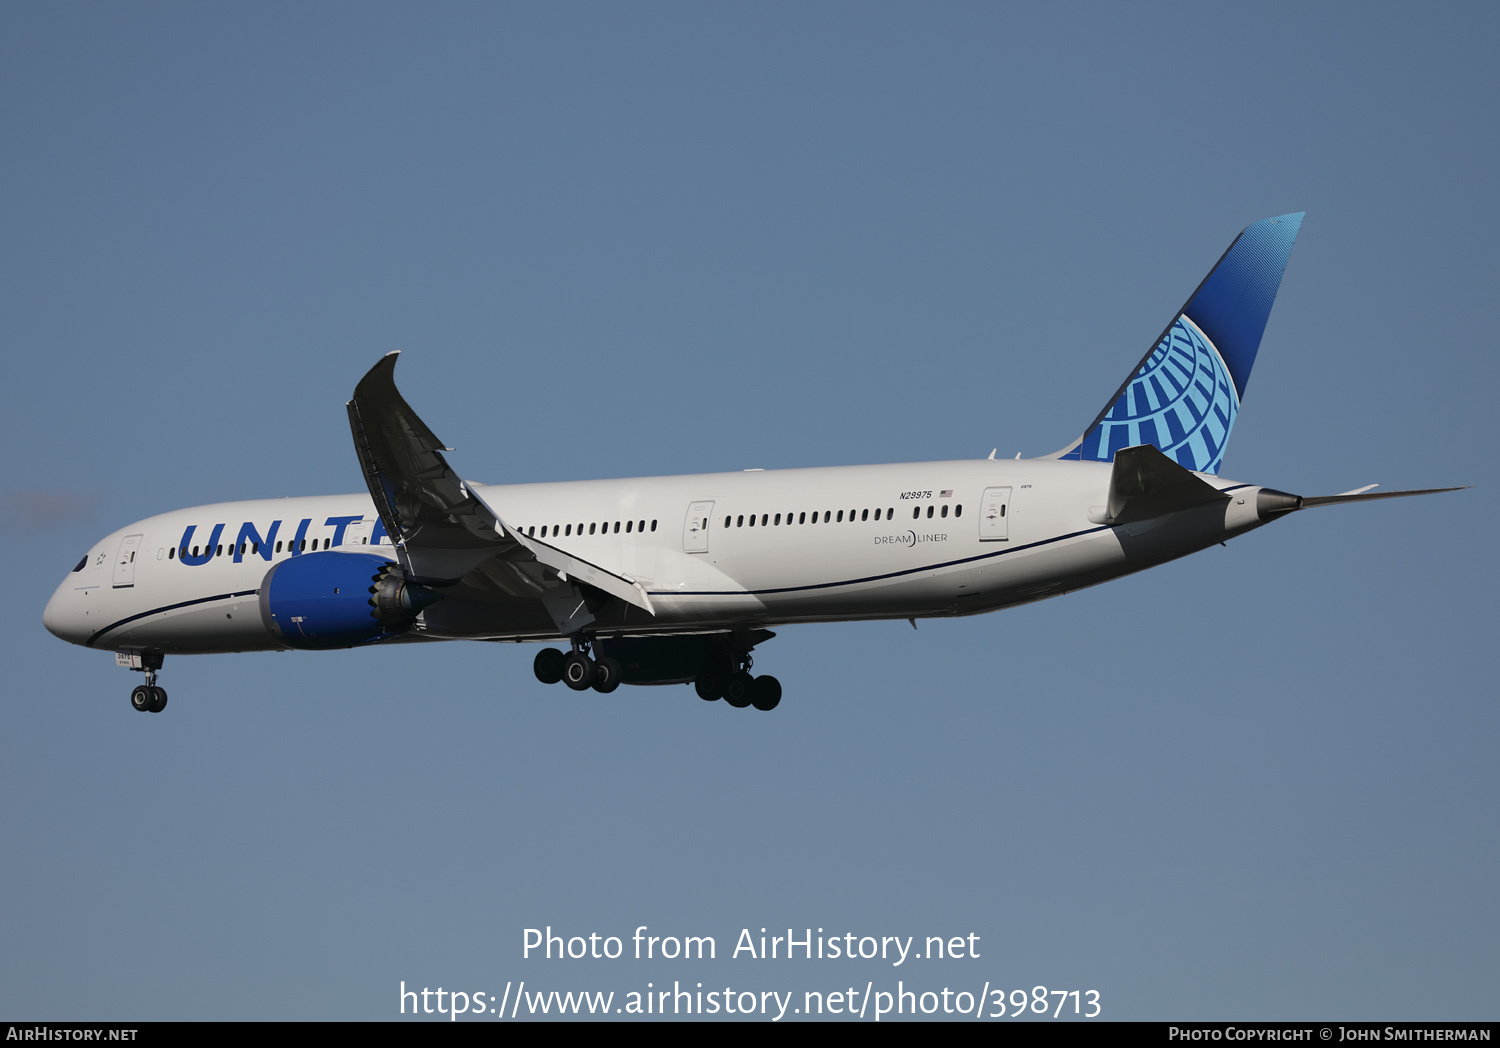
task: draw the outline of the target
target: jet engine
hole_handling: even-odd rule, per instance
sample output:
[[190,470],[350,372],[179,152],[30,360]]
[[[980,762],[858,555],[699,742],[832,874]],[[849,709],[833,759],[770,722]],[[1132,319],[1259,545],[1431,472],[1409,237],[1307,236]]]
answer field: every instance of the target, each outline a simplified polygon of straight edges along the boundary
[[379,555],[330,551],[298,555],[273,566],[261,583],[259,601],[263,622],[272,635],[288,647],[300,649],[327,649],[353,647],[378,641],[408,631],[423,608],[442,598],[437,592],[406,582],[398,565]]

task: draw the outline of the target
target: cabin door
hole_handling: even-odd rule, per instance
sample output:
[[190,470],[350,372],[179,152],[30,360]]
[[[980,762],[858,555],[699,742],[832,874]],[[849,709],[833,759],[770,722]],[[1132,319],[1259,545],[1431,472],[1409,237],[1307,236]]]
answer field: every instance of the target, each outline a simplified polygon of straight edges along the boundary
[[985,488],[980,508],[979,525],[979,536],[981,541],[1009,541],[1010,509],[1012,486]]
[[113,588],[124,588],[133,587],[136,554],[144,537],[138,534],[126,536],[122,541],[113,574]]
[[685,552],[694,553],[708,552],[708,531],[714,505],[713,501],[693,502],[688,509],[684,525],[683,540],[683,548]]

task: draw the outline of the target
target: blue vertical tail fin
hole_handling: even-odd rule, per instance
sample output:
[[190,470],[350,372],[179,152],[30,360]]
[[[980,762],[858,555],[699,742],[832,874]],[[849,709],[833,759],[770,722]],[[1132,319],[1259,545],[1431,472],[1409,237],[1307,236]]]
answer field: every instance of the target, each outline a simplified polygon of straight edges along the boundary
[[1187,470],[1217,474],[1303,214],[1295,213],[1259,221],[1244,229],[1082,436],[1051,458],[1111,462],[1118,449],[1151,444]]

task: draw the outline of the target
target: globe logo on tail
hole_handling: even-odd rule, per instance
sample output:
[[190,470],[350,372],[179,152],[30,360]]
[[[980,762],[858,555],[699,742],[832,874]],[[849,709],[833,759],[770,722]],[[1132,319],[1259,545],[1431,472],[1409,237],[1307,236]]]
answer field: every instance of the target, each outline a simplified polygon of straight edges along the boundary
[[1230,374],[1214,344],[1185,314],[1178,318],[1139,371],[1092,432],[1081,442],[1081,459],[1111,462],[1117,449],[1151,443],[1186,469],[1216,474],[1238,410],[1238,398]]

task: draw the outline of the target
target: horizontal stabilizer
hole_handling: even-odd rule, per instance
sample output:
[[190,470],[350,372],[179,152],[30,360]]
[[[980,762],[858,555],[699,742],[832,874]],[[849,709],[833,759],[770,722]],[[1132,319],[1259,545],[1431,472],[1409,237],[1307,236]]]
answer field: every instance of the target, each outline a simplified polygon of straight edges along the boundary
[[1322,506],[1416,496],[1468,489],[1465,486],[1380,492],[1370,491],[1374,484],[1353,492],[1326,496],[1299,497],[1267,488],[1262,488],[1258,495],[1257,511],[1262,519],[1289,512]]
[[1115,453],[1104,523],[1122,524],[1149,519],[1186,509],[1228,501],[1228,496],[1175,462],[1152,445],[1142,445],[1119,450]]

